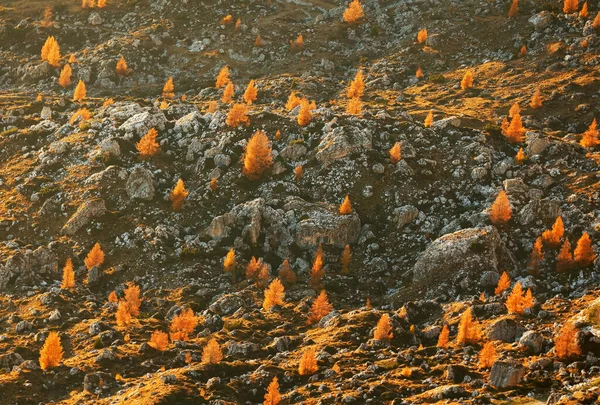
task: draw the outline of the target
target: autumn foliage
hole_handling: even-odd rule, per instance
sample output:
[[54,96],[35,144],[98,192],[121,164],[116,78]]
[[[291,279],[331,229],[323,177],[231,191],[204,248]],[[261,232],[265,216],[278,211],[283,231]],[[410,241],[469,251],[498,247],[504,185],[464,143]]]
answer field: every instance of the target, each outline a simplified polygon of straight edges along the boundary
[[348,215],[352,213],[353,212],[351,202],[348,195],[346,195],[344,200],[339,209],[339,213],[342,215]]
[[537,274],[538,272],[539,263],[544,259],[543,246],[542,237],[538,237],[535,242],[530,256],[530,260],[528,265],[529,269],[532,274]]
[[235,274],[236,266],[235,251],[232,247],[226,256],[224,260],[223,267],[224,265],[224,271],[232,274],[232,280],[235,284]]
[[434,117],[433,116],[433,111],[430,110],[424,121],[424,127],[428,128],[432,126]]
[[350,261],[351,263],[352,255],[351,250],[349,245],[346,245],[342,254],[340,258],[340,262],[342,267],[342,274],[347,274],[349,269]]
[[390,162],[393,164],[397,164],[401,159],[401,144],[397,141],[392,147],[389,152],[390,156]]
[[541,97],[541,92],[539,88],[534,92],[534,93],[531,100],[530,104],[529,104],[531,108],[536,109],[541,108],[543,103],[543,101]]
[[79,102],[83,101],[86,98],[87,94],[85,83],[83,81],[79,80],[79,81],[74,92],[73,99],[74,101]]
[[485,343],[485,344],[479,354],[479,363],[478,361],[479,368],[488,368],[492,367],[492,366],[495,361],[497,357],[497,352],[494,344],[490,341]]
[[418,33],[417,38],[417,42],[420,44],[426,41],[428,37],[428,32],[426,28],[422,28]]
[[255,84],[255,80],[251,80],[248,85],[245,91],[243,96],[244,100],[247,104],[252,104],[257,98],[258,90]]
[[127,287],[124,291],[124,302],[126,303],[128,311],[132,316],[139,316],[139,309],[143,300],[140,297],[140,287],[130,282]]
[[163,87],[162,96],[166,99],[173,99],[174,97],[174,84],[173,79],[174,78],[170,77],[169,78],[166,82]]
[[351,99],[354,98],[359,98],[363,96],[365,88],[364,79],[362,72],[362,69],[359,69],[356,74],[354,79],[351,82],[348,88],[347,93],[347,97]]
[[513,0],[510,8],[508,14],[509,17],[514,17],[517,15],[518,9],[518,0]]
[[503,293],[504,291],[510,287],[510,283],[511,281],[509,276],[507,272],[505,271],[504,271],[501,276],[499,280],[496,288],[494,291],[494,295],[499,295]]
[[563,11],[567,14],[573,13],[577,11],[578,11],[579,1],[580,0],[564,0]]
[[189,194],[185,188],[183,180],[179,179],[175,187],[170,194],[170,200],[172,203],[172,207],[174,211],[178,211],[182,206],[185,199]]
[[512,117],[509,127],[504,127],[502,132],[509,142],[514,143],[519,143],[523,142],[523,136],[526,131],[522,124],[522,120],[520,115],[518,111],[513,111]]
[[577,334],[578,330],[573,323],[569,322],[564,325],[554,340],[555,346],[554,350],[557,357],[561,359],[565,359],[571,357],[581,354],[581,350],[578,343],[577,338]]
[[519,148],[519,150],[516,155],[515,158],[515,162],[520,165],[522,165],[524,162],[526,158],[526,157],[522,148]]
[[126,76],[130,73],[130,69],[129,69],[125,59],[122,55],[120,59],[117,63],[116,66],[116,74],[119,76]]
[[63,275],[61,287],[63,289],[69,289],[74,287],[75,285],[75,278],[73,266],[71,258],[68,258],[65,265],[63,269]]
[[40,366],[43,370],[45,370],[56,367],[60,364],[63,356],[63,349],[60,340],[60,338],[56,332],[52,331],[48,335],[40,352],[40,356],[39,360]]
[[564,225],[562,217],[558,216],[555,221],[551,229],[552,230],[547,230],[542,233],[542,238],[545,244],[551,247],[555,248],[559,247],[562,238],[564,234]]
[[343,14],[343,20],[348,23],[354,23],[358,21],[364,17],[364,13],[361,4],[359,0],[352,0]]
[[124,301],[120,301],[117,308],[116,317],[117,326],[122,327],[128,327],[132,320],[132,316],[129,311],[127,303]]
[[232,106],[228,113],[226,120],[226,124],[230,127],[236,127],[242,124],[249,125],[249,117],[247,116],[248,112],[248,108],[246,104],[237,104],[237,103],[232,105]]
[[228,66],[224,66],[219,72],[217,76],[215,86],[217,88],[225,87],[230,80],[230,76],[229,78],[230,72]]
[[232,103],[233,101],[234,89],[234,85],[232,81],[229,81],[225,87],[222,94],[221,101],[224,103]]
[[60,85],[63,89],[64,88],[68,87],[71,83],[72,69],[70,65],[69,64],[65,64],[65,65],[61,71],[58,81],[59,87]]
[[207,344],[204,348],[202,354],[202,363],[210,365],[217,364],[222,360],[223,356],[220,346],[217,341],[213,337]]
[[298,124],[303,127],[307,125],[311,122],[312,116],[310,109],[310,105],[308,100],[305,98],[303,98],[300,103],[300,109],[298,113],[297,120]]
[[272,381],[269,385],[266,393],[264,399],[263,405],[278,405],[281,401],[282,397],[279,391],[279,385],[277,377],[274,377]]
[[296,274],[295,273],[291,267],[288,260],[284,260],[278,272],[279,279],[286,285],[288,285],[295,284],[297,280]]
[[576,247],[574,251],[574,259],[576,263],[582,267],[586,267],[592,265],[596,257],[596,255],[593,249],[591,239],[588,233],[584,232],[578,241]]
[[249,140],[246,146],[243,158],[243,166],[242,171],[250,180],[256,180],[260,178],[266,170],[272,166],[273,160],[271,145],[267,135],[262,131],[258,129]]
[[593,147],[600,144],[600,141],[598,137],[599,133],[597,129],[597,122],[595,118],[590,125],[587,131],[584,132],[580,141],[580,143],[583,147],[588,148]]
[[136,145],[136,148],[140,154],[141,158],[147,158],[155,155],[159,150],[159,145],[156,140],[158,134],[155,128],[151,128],[140,140]]
[[311,375],[318,371],[316,352],[314,347],[310,347],[305,349],[300,360],[299,364],[298,371],[301,376],[307,375]]
[[302,99],[297,96],[296,95],[296,94],[292,92],[289,96],[285,106],[288,111],[292,110],[296,107],[301,104]]
[[84,260],[85,265],[88,270],[96,266],[101,266],[104,262],[105,256],[103,251],[99,243],[96,243],[88,254]]
[[352,98],[348,103],[346,108],[346,112],[351,115],[360,116],[362,113],[362,103],[360,99],[358,98]]
[[194,332],[195,329],[201,320],[200,317],[195,316],[194,311],[190,308],[186,308],[188,309],[183,310],[178,314],[174,316],[172,320],[169,328],[170,336],[171,340],[187,341],[189,339],[189,335]]
[[523,314],[526,309],[530,308],[534,305],[533,298],[532,294],[529,288],[526,293],[523,293],[522,285],[518,281],[513,288],[511,294],[507,297],[506,304],[507,310],[511,313],[519,314]]
[[313,288],[316,289],[320,286],[322,279],[324,275],[323,262],[323,252],[322,247],[320,244],[317,249],[311,270],[310,275],[310,283]]
[[167,333],[159,331],[154,331],[152,335],[148,344],[155,349],[159,351],[163,351],[167,350],[169,343],[169,338]]
[[495,224],[505,224],[510,220],[512,215],[512,211],[508,197],[505,191],[501,190],[498,195],[496,199],[492,205],[490,211],[490,217],[491,221]]
[[441,348],[445,348],[448,346],[449,340],[449,330],[448,325],[444,324],[440,333],[436,346]]
[[263,309],[269,311],[273,306],[280,305],[284,305],[285,289],[279,278],[275,278],[270,284],[268,288],[265,290],[265,294],[263,304]]
[[473,72],[469,69],[464,75],[461,82],[461,88],[464,90],[468,89],[472,87],[473,87]]
[[55,67],[59,67],[61,58],[60,51],[58,43],[53,36],[49,36],[41,50],[41,57],[43,61],[47,61],[49,65]]
[[463,314],[459,323],[458,331],[456,339],[457,343],[460,344],[477,343],[480,339],[480,330],[479,323],[475,320],[473,320],[472,309],[469,307]]
[[313,324],[318,322],[325,316],[330,313],[333,307],[328,300],[326,291],[322,290],[315,300],[314,300],[309,313],[308,318],[308,324]]
[[383,314],[379,320],[376,328],[374,332],[374,339],[381,341],[390,341],[393,336],[391,323],[390,318],[388,314]]

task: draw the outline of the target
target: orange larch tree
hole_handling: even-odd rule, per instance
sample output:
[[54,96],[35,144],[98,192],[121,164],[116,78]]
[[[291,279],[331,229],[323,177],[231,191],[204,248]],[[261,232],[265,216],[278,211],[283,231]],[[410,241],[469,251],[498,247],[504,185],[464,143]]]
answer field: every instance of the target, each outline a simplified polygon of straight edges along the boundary
[[39,360],[40,366],[43,370],[45,370],[56,367],[60,364],[63,356],[63,349],[58,335],[55,331],[51,331],[47,337],[41,350],[40,351],[40,356]]
[[298,369],[299,375],[303,376],[306,375],[311,375],[318,371],[317,359],[316,355],[316,351],[314,347],[310,347],[305,349],[300,360]]
[[65,65],[61,71],[58,81],[59,87],[60,85],[63,89],[64,88],[68,87],[71,83],[72,69],[70,65],[69,64],[65,64]]
[[343,14],[343,18],[344,22],[351,23],[355,23],[359,21],[364,17],[364,13],[361,4],[359,0],[352,0]]
[[132,283],[128,283],[127,287],[124,291],[124,300],[127,306],[129,313],[133,316],[139,316],[139,309],[143,300],[140,297],[140,287]]
[[279,391],[279,386],[277,377],[274,377],[272,381],[269,385],[266,394],[265,393],[263,405],[279,405],[282,399],[282,397]]
[[307,125],[311,122],[312,117],[310,105],[309,101],[305,98],[303,98],[300,103],[300,109],[298,113],[297,120],[298,124],[303,127]]
[[79,102],[83,101],[86,98],[87,94],[86,87],[83,81],[79,79],[79,81],[74,92],[73,99],[74,101]]
[[174,97],[174,84],[173,79],[174,78],[170,77],[169,78],[164,85],[163,88],[162,94],[163,98],[168,99],[173,99]]
[[417,41],[419,44],[423,43],[427,40],[428,36],[428,32],[426,28],[424,28],[420,30],[417,35]]
[[509,110],[509,117],[512,118],[516,115],[514,114],[520,114],[520,107],[518,103],[514,103]]
[[204,348],[202,354],[202,363],[210,365],[217,364],[222,360],[223,356],[220,346],[217,341],[217,340],[213,338],[207,344]]
[[555,248],[559,247],[562,238],[564,234],[564,224],[561,216],[558,216],[555,221],[551,229],[552,230],[545,230],[542,234],[542,239],[546,245],[551,246],[549,247]]
[[321,319],[332,311],[333,307],[329,302],[327,296],[326,291],[322,290],[316,299],[314,300],[309,313],[307,321],[309,325],[319,322]]
[[288,111],[292,110],[296,107],[301,104],[302,100],[301,98],[297,97],[295,93],[291,92],[289,96],[285,106]]
[[579,346],[577,336],[578,330],[572,322],[567,322],[562,328],[559,333],[554,340],[555,346],[554,350],[557,357],[561,359],[565,359],[576,356],[581,354],[581,350]]
[[232,103],[235,89],[234,90],[234,85],[232,81],[229,81],[225,87],[222,94],[221,101],[224,103]]
[[342,215],[348,215],[352,213],[353,211],[351,202],[348,195],[346,195],[342,204],[340,205],[339,212]]
[[340,258],[340,262],[342,267],[342,274],[347,274],[349,269],[349,267],[352,257],[350,246],[347,244],[344,249]]
[[162,352],[168,349],[169,342],[169,337],[167,333],[160,331],[154,331],[150,339],[148,344],[155,349]]
[[591,239],[588,233],[584,232],[578,241],[576,247],[574,251],[574,259],[577,264],[582,267],[587,267],[593,264],[596,257],[596,255],[593,249]]
[[351,81],[347,91],[347,97],[351,99],[354,98],[360,98],[363,96],[365,88],[364,79],[362,69],[359,68],[356,74],[354,79]]
[[246,279],[252,280],[256,282],[258,279],[263,263],[262,264],[262,259],[258,259],[255,257],[253,255],[245,270]]
[[571,249],[571,245],[567,237],[558,254],[557,259],[556,268],[557,272],[563,272],[571,269],[573,265],[573,255]]
[[63,275],[61,287],[63,289],[70,289],[74,287],[75,285],[75,276],[72,262],[71,258],[68,258],[63,269]]
[[588,2],[586,1],[583,6],[579,13],[579,16],[583,18],[587,18],[588,16],[589,10],[588,6]]
[[444,324],[440,333],[436,346],[441,348],[445,348],[448,346],[449,340],[449,329],[447,325],[448,324]]
[[247,104],[252,104],[257,98],[258,90],[255,84],[255,80],[250,80],[250,81],[245,91],[243,96],[244,100]]
[[522,124],[522,120],[520,114],[516,111],[513,116],[509,126],[503,132],[504,135],[510,143],[520,143],[524,141],[523,136],[526,131]]
[[121,56],[120,60],[117,62],[116,67],[116,74],[119,76],[126,76],[131,72],[128,66],[124,57],[125,56]]
[[288,260],[286,260],[288,259],[284,260],[278,272],[278,275],[282,282],[287,285],[291,285],[296,283],[297,279],[296,275],[292,268],[291,267]]
[[522,147],[521,147],[515,157],[515,162],[520,165],[522,165],[524,162],[526,158]]
[[351,115],[360,116],[362,113],[362,103],[360,99],[358,98],[352,98],[348,103],[346,108],[346,112]]
[[388,314],[383,314],[380,318],[377,324],[376,328],[374,332],[374,339],[381,341],[390,341],[393,337],[391,320]]
[[235,283],[236,267],[236,263],[235,252],[234,248],[231,248],[226,256],[224,260],[223,267],[224,265],[224,271],[232,274],[232,282]]
[[419,66],[416,71],[415,76],[418,79],[422,79],[424,77],[424,73],[421,67]]
[[573,13],[577,11],[578,11],[579,4],[579,0],[564,0],[563,11],[567,14]]
[[304,47],[304,42],[303,35],[300,34],[295,40],[291,41],[290,40],[290,44],[291,50],[296,52],[302,50]]
[[100,266],[104,263],[105,257],[104,253],[99,243],[97,241],[84,260],[85,265],[88,270],[96,266]]
[[536,109],[541,108],[543,103],[543,101],[541,97],[541,92],[539,88],[537,88],[532,97],[530,104],[529,104],[531,108]]
[[495,295],[499,295],[501,294],[510,287],[511,280],[507,272],[505,271],[504,271],[501,276],[499,280],[496,288],[494,291]]
[[310,283],[313,288],[316,289],[320,286],[322,279],[324,275],[323,262],[323,250],[321,245],[319,245],[316,251],[315,256],[311,270],[310,275]]
[[533,298],[530,289],[524,294],[521,283],[517,282],[513,288],[511,294],[507,297],[506,304],[507,310],[511,313],[519,314],[523,314],[525,310],[533,306]]
[[401,144],[397,141],[392,147],[389,152],[390,156],[390,160],[392,164],[397,164],[401,159]]
[[542,237],[538,237],[535,242],[531,253],[530,260],[528,266],[530,272],[537,275],[539,272],[539,265],[544,258]]
[[224,66],[219,72],[217,76],[215,86],[217,88],[225,87],[230,80],[230,72],[228,66]]
[[505,224],[510,220],[512,215],[512,211],[508,197],[505,191],[501,190],[498,195],[496,199],[492,205],[490,211],[490,215],[491,221],[495,224]]
[[266,311],[270,311],[273,306],[280,305],[284,304],[285,293],[285,289],[283,285],[279,279],[275,278],[269,285],[269,287],[264,291],[263,309]]
[[196,316],[191,308],[186,308],[188,309],[183,310],[172,318],[171,323],[169,328],[171,340],[187,341],[189,339],[189,335],[194,332],[195,329],[202,319],[201,317]]
[[172,207],[174,211],[180,210],[182,206],[184,201],[189,194],[185,187],[183,180],[179,179],[175,187],[170,194],[170,200],[172,203]]
[[246,104],[242,104],[234,103],[228,113],[226,120],[226,124],[230,127],[236,127],[240,125],[240,124],[249,125],[248,108]]
[[108,297],[108,302],[114,303],[118,303],[118,298],[115,291],[111,291]]
[[267,170],[273,165],[273,160],[271,144],[266,134],[262,131],[258,129],[252,136],[247,143],[243,157],[243,164],[242,173],[252,180],[256,180],[260,178],[266,170]]
[[432,126],[433,125],[434,115],[433,117],[433,112],[434,111],[430,110],[424,121],[424,127],[428,128]]
[[592,26],[596,32],[600,31],[600,10],[596,15],[596,17],[594,18]]
[[132,316],[129,312],[128,306],[126,302],[124,301],[120,301],[117,308],[116,317],[117,326],[122,327],[128,327],[130,324],[132,320]]
[[491,368],[497,358],[497,352],[494,343],[488,340],[485,344],[479,354],[479,360],[478,364],[481,369],[487,368]]
[[517,15],[518,9],[518,0],[513,0],[510,8],[508,14],[509,17],[514,17]]
[[480,339],[480,330],[479,323],[473,320],[472,310],[470,306],[463,314],[459,323],[458,331],[456,339],[457,343],[461,345],[471,343],[477,343]]
[[218,182],[216,177],[212,177],[210,182],[209,185],[209,186],[212,191],[216,191],[218,188]]
[[300,180],[302,176],[303,172],[303,167],[301,164],[297,164],[294,169],[294,172],[295,180]]
[[598,136],[599,133],[597,129],[597,122],[595,118],[594,119],[587,130],[582,134],[582,138],[579,143],[584,147],[587,148],[593,147],[600,144]]
[[140,154],[141,158],[148,158],[154,156],[158,152],[160,147],[156,140],[158,133],[155,128],[151,128],[140,140],[136,145],[136,148]]
[[461,84],[461,88],[464,90],[468,89],[472,87],[473,87],[473,77],[474,79],[473,71],[469,70],[467,70],[462,79]]

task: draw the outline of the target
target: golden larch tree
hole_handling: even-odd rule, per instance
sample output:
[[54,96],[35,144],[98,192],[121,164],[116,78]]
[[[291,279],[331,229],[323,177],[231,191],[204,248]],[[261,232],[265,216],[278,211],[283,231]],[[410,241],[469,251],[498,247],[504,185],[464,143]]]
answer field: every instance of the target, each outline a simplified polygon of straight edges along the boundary
[[270,311],[272,307],[278,305],[280,306],[284,304],[285,293],[285,289],[283,285],[279,279],[275,278],[264,292],[263,309],[267,311]]
[[172,318],[169,329],[170,335],[171,340],[187,341],[189,339],[189,335],[194,332],[195,329],[203,318],[196,316],[191,308],[188,308],[181,311],[176,315]]
[[346,195],[342,204],[340,205],[339,212],[342,215],[348,215],[352,213],[353,211],[351,202],[348,195]]
[[360,99],[358,98],[352,98],[348,103],[346,108],[346,112],[351,115],[360,116],[362,113],[362,103]]
[[116,66],[116,74],[119,76],[126,76],[130,73],[130,69],[129,69],[125,59],[122,55],[120,59],[117,63]]
[[79,124],[83,124],[87,119],[88,121],[91,117],[91,113],[85,108],[81,108],[76,111],[71,117],[69,121],[69,124],[73,124],[79,119],[81,120]]
[[263,405],[277,405],[282,401],[282,397],[279,391],[279,385],[277,377],[274,377],[272,381],[269,385],[265,394],[264,399]]
[[380,318],[377,324],[376,328],[374,332],[374,339],[380,341],[385,341],[389,342],[393,337],[391,320],[388,314],[383,314]]
[[216,339],[212,338],[207,344],[204,348],[202,354],[202,363],[206,365],[210,365],[217,364],[222,360],[223,356],[220,346]]
[[124,300],[127,306],[129,313],[133,316],[139,316],[139,309],[143,300],[140,297],[140,287],[132,283],[128,283],[127,287],[124,291]]
[[516,115],[514,114],[519,114],[521,110],[520,111],[520,107],[518,103],[514,103],[509,110],[509,117],[512,118]]
[[118,303],[118,298],[115,291],[111,291],[108,297],[108,302],[114,303]]
[[592,26],[596,32],[600,31],[600,10],[596,15],[596,17],[594,18]]
[[236,267],[236,263],[235,252],[234,248],[231,248],[227,254],[225,258],[223,263],[224,271],[232,274],[232,282],[235,283]]
[[517,282],[513,288],[510,295],[506,298],[506,307],[509,313],[519,314],[523,314],[525,310],[533,306],[533,297],[529,288],[527,293],[524,293],[520,282]]
[[526,158],[522,147],[520,147],[515,157],[515,162],[520,165],[522,165],[524,162]]
[[494,343],[489,341],[484,344],[482,349],[479,354],[479,358],[478,365],[481,369],[487,368],[491,368],[497,358],[497,352]]
[[221,24],[226,25],[231,24],[233,22],[233,18],[232,15],[227,15],[221,19]]
[[63,349],[61,344],[59,335],[55,331],[51,331],[47,337],[41,350],[40,349],[40,354],[39,363],[41,368],[45,370],[56,367],[60,364],[63,356]]
[[302,100],[301,98],[297,97],[295,93],[291,92],[289,96],[285,106],[288,111],[291,111],[299,105],[301,104]]
[[559,248],[561,240],[564,234],[564,224],[561,216],[558,216],[555,221],[551,229],[552,230],[545,230],[542,234],[542,238],[544,243],[549,246],[553,248]]
[[229,81],[225,87],[222,94],[221,101],[224,103],[232,103],[235,89],[234,90],[234,85],[232,81]]
[[343,14],[343,18],[344,22],[351,23],[355,23],[359,21],[364,17],[364,13],[361,4],[359,0],[352,0]]
[[583,6],[579,13],[579,16],[583,18],[587,18],[588,16],[589,11],[588,6],[588,2],[586,1]]
[[252,136],[247,143],[243,157],[243,164],[242,173],[252,180],[256,180],[260,178],[266,170],[272,166],[273,162],[273,158],[271,144],[266,134],[262,131],[258,129]]
[[170,77],[169,78],[164,85],[163,88],[162,94],[163,98],[168,99],[173,99],[174,97],[174,84],[173,79],[174,78]]
[[461,345],[471,343],[477,343],[480,339],[480,327],[478,322],[473,319],[472,310],[470,306],[463,314],[459,323],[458,331],[456,339],[457,343]]
[[518,5],[518,0],[513,0],[508,13],[508,17],[512,17],[511,18],[516,16],[519,8]]
[[254,80],[250,80],[250,81],[244,93],[243,97],[245,102],[250,105],[251,104],[255,101],[256,101],[258,92],[258,88],[257,88]]
[[419,44],[423,43],[427,40],[428,36],[428,32],[426,28],[424,28],[420,30],[417,35],[417,41]]
[[172,207],[174,211],[180,210],[182,206],[185,199],[189,194],[185,187],[183,180],[179,179],[175,187],[170,194],[170,200],[172,203]]
[[436,346],[441,348],[445,348],[448,346],[449,340],[449,329],[447,325],[448,324],[444,324],[440,333]]
[[567,237],[566,238],[558,254],[557,259],[556,268],[557,272],[563,272],[571,269],[573,265],[573,257],[571,245]]
[[352,257],[350,246],[347,244],[344,249],[342,253],[340,258],[340,262],[342,267],[342,274],[347,274],[349,269],[349,267]]
[[266,287],[270,279],[271,275],[270,270],[267,264],[263,263],[258,274],[256,282],[256,285],[263,288]]
[[491,207],[490,212],[490,218],[493,224],[505,224],[510,220],[512,215],[512,211],[508,197],[505,191],[501,190],[498,195]]
[[63,276],[61,286],[62,289],[69,289],[74,288],[75,284],[75,276],[72,262],[71,258],[68,258],[63,269]]
[[510,143],[519,143],[523,142],[523,136],[526,131],[522,124],[522,120],[520,114],[514,111],[512,119],[509,126],[503,132],[504,135]]
[[255,38],[254,44],[256,47],[260,47],[264,45],[265,43],[261,36],[259,35],[257,35],[256,40]]
[[469,70],[467,70],[464,75],[461,81],[461,88],[464,90],[468,89],[472,87],[473,87],[473,80],[474,78],[473,71]]
[[297,279],[295,272],[293,270],[290,265],[288,259],[284,260],[278,272],[278,275],[282,282],[287,285],[292,285],[296,283]]
[[537,88],[532,97],[530,104],[529,104],[531,108],[536,109],[541,108],[543,103],[542,97],[541,96],[541,92],[539,88]]
[[580,143],[583,147],[588,148],[593,147],[600,144],[598,136],[599,133],[597,129],[597,122],[595,118],[594,118],[587,131],[584,132],[580,141]]
[[505,271],[504,271],[501,276],[498,282],[497,286],[494,291],[495,295],[500,295],[506,290],[510,287],[511,280],[507,272]]
[[100,266],[104,263],[105,257],[104,253],[99,243],[97,241],[84,260],[85,265],[88,270],[96,266]]
[[217,76],[215,86],[217,88],[225,87],[230,80],[230,72],[228,66],[224,66],[219,72]]
[[295,52],[302,50],[304,47],[304,41],[303,36],[301,33],[295,40],[291,41],[290,42],[290,46],[292,51],[297,51]]
[[303,127],[307,125],[311,122],[312,116],[310,109],[310,105],[308,100],[306,98],[302,98],[300,105],[300,108],[298,113],[297,120],[298,124]]
[[554,350],[557,357],[561,359],[566,359],[572,357],[577,356],[581,354],[581,349],[580,349],[577,337],[578,330],[572,322],[567,322],[561,329],[559,333],[554,340],[555,345]]
[[433,116],[433,112],[434,111],[430,110],[424,121],[424,127],[428,128],[432,126],[433,124],[434,117]]
[[226,124],[230,127],[236,127],[240,125],[240,124],[249,125],[248,108],[246,104],[242,104],[234,103],[230,109],[226,118]]
[[311,270],[310,275],[310,283],[313,288],[316,289],[320,286],[322,279],[324,275],[323,262],[323,250],[321,245],[319,245],[316,251],[315,256]]
[[277,130],[274,138],[275,141],[279,141],[281,138],[281,131],[279,130]]
[[71,83],[72,69],[70,65],[69,64],[65,64],[65,65],[61,71],[58,81],[59,86],[63,88],[64,88],[68,87]]
[[120,301],[117,308],[116,317],[117,326],[122,327],[128,327],[130,324],[132,320],[132,316],[129,312],[128,306],[126,302],[124,301]]
[[390,162],[393,164],[397,164],[401,159],[401,144],[398,142],[396,142],[389,151],[390,158]]
[[329,314],[332,310],[333,306],[329,303],[326,291],[322,290],[315,300],[314,300],[308,315],[307,323],[310,325],[318,322],[325,316]]
[[364,79],[362,69],[359,68],[355,76],[355,78],[351,81],[347,91],[347,97],[351,99],[354,98],[359,98],[363,96],[365,88]]
[[251,259],[246,267],[245,271],[246,279],[252,280],[256,282],[258,279],[263,263],[262,264],[262,259],[258,259],[255,257],[253,255]]
[[298,369],[299,375],[303,376],[307,375],[311,375],[317,372],[318,370],[316,351],[314,347],[310,347],[305,349],[300,360]]
[[105,8],[106,6],[107,1],[105,0],[98,0],[97,5],[98,8]]
[[538,237],[535,242],[531,253],[530,258],[528,265],[529,270],[533,274],[538,274],[539,270],[539,265],[543,260],[544,258],[542,237]]
[[136,148],[142,158],[148,158],[154,156],[159,150],[160,146],[156,140],[158,133],[155,128],[151,128],[140,140],[136,145]]
[[86,98],[87,94],[85,83],[81,80],[79,80],[74,92],[73,99],[74,101],[79,102],[83,101]]
[[212,177],[209,186],[212,191],[216,191],[218,188],[218,182],[216,177]]
[[520,58],[525,57],[527,54],[527,47],[524,45],[523,44],[519,51],[518,56]]
[[152,334],[148,344],[155,349],[161,352],[167,350],[169,343],[169,337],[167,333],[160,331],[154,331]]
[[303,172],[303,166],[300,164],[299,164],[295,166],[294,171],[295,180],[300,180],[302,176]]
[[418,79],[422,79],[424,77],[424,73],[421,67],[419,66],[416,71],[415,76]]
[[578,241],[576,247],[574,251],[574,259],[577,264],[582,267],[587,267],[593,264],[596,257],[596,255],[593,249],[591,239],[588,233],[584,232]]
[[60,61],[61,57],[60,50],[58,42],[54,38],[50,36],[47,49],[44,52],[44,48],[42,51],[42,56],[45,52],[45,59],[41,57],[48,62],[48,64],[54,67],[60,67]]
[[567,14],[573,13],[577,11],[578,11],[579,1],[580,0],[564,0],[563,11]]

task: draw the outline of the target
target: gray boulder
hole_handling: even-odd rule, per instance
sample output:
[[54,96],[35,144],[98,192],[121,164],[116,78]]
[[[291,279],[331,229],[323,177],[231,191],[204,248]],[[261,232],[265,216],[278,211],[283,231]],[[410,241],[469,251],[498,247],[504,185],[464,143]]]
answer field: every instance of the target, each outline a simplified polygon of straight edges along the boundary
[[73,235],[88,223],[92,218],[102,216],[106,211],[105,201],[101,199],[93,199],[82,203],[75,213],[71,217],[63,227],[60,232],[65,235]]
[[519,384],[525,372],[525,368],[521,365],[514,362],[500,361],[496,361],[493,365],[490,372],[490,381],[493,386],[497,388],[505,388],[515,386]]
[[336,160],[341,159],[351,154],[372,149],[372,135],[369,130],[355,127],[337,127],[327,131],[330,127],[327,126],[323,129],[326,131],[317,149],[316,158],[326,166]]
[[126,185],[126,192],[131,199],[138,199],[150,201],[154,198],[155,190],[152,172],[141,167],[136,167],[129,176]]
[[130,118],[119,127],[119,129],[127,133],[132,133],[139,136],[145,135],[149,129],[154,128],[164,131],[167,120],[162,111],[158,110],[153,110],[140,113],[135,115]]
[[56,256],[47,248],[42,246],[33,251],[28,250],[23,253],[20,252],[12,256],[8,257],[4,265],[0,264],[0,290],[10,285],[15,284],[27,285],[29,283],[38,282],[40,275],[53,274],[58,270],[58,262]]
[[523,333],[524,329],[518,322],[513,319],[509,318],[501,318],[490,325],[487,331],[487,336],[489,340],[499,340],[505,342],[512,342]]

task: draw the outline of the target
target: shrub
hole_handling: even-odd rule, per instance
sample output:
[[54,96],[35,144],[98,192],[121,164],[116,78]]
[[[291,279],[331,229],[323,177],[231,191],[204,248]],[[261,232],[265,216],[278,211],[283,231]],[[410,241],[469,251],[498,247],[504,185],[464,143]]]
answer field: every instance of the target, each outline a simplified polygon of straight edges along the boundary
[[317,361],[315,349],[314,347],[310,347],[305,349],[300,360],[299,365],[298,371],[300,376],[308,375],[312,375],[318,371]]
[[266,170],[272,166],[273,160],[271,145],[269,139],[263,131],[258,130],[251,137],[246,146],[243,158],[243,166],[242,171],[250,180],[256,180],[260,178]]
[[309,313],[307,321],[309,325],[319,322],[323,317],[330,313],[333,308],[328,300],[326,291],[322,290],[316,299],[314,300]]
[[202,319],[201,317],[196,316],[191,308],[186,308],[188,309],[183,310],[178,314],[173,317],[169,328],[170,336],[171,340],[187,341],[189,339],[189,335],[194,332],[195,329]]
[[148,158],[154,156],[158,152],[160,147],[156,140],[158,134],[155,128],[151,128],[140,140],[136,145],[136,148],[142,158]]
[[212,177],[210,183],[210,188],[212,191],[216,191],[218,188],[218,182],[216,177]]
[[300,34],[295,40],[291,41],[290,42],[290,46],[292,51],[299,51],[303,49],[304,47],[304,40],[302,35]]
[[202,354],[202,364],[217,364],[221,361],[223,357],[222,352],[220,346],[217,341],[213,337],[204,348]]
[[103,251],[99,243],[97,241],[84,260],[85,265],[88,270],[96,266],[101,266],[104,262],[105,256]]
[[68,258],[65,265],[63,269],[63,275],[61,287],[63,289],[69,289],[74,287],[75,285],[75,278],[73,266],[71,258]]
[[401,159],[401,144],[397,141],[390,150],[389,152],[390,156],[390,160],[392,164],[397,164]]
[[496,199],[492,205],[490,211],[490,215],[491,221],[495,224],[505,224],[510,220],[512,215],[512,211],[508,197],[503,189],[501,190],[498,195]]
[[63,349],[60,340],[60,338],[56,332],[52,331],[48,335],[40,352],[40,356],[39,360],[40,366],[43,370],[56,367],[60,364],[63,356]]
[[298,180],[302,177],[303,171],[303,167],[301,164],[297,164],[299,165],[295,166],[294,171],[295,179]]
[[152,335],[148,344],[155,349],[162,352],[163,351],[167,350],[169,343],[169,338],[167,333],[160,331],[154,331]]
[[249,125],[249,119],[247,115],[248,111],[248,108],[246,104],[233,104],[227,116],[226,120],[226,124],[230,127],[236,127],[242,124]]
[[265,291],[264,296],[263,307],[266,311],[270,311],[273,306],[280,305],[284,305],[285,289],[279,278],[275,278],[270,284],[268,288]]
[[377,324],[376,328],[374,332],[374,339],[380,341],[389,341],[393,338],[392,327],[391,322],[388,314],[383,314],[380,318]]
[[175,187],[170,194],[170,199],[172,203],[172,207],[174,211],[179,211],[185,199],[189,194],[185,188],[183,180],[179,179]]
[[257,99],[258,90],[255,84],[255,80],[251,80],[248,85],[244,93],[243,97],[245,102],[250,105],[251,104]]
[[356,23],[364,17],[364,13],[361,4],[359,0],[352,0],[343,14],[343,18],[344,22],[351,23]]

